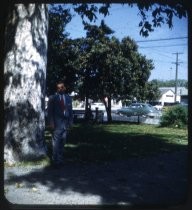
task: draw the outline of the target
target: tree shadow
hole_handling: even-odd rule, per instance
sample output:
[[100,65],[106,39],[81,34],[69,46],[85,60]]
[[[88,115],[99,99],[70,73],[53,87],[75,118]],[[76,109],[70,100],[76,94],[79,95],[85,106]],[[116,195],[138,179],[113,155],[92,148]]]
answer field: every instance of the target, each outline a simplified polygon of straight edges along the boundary
[[65,158],[72,161],[98,162],[118,160],[126,159],[132,157],[142,157],[154,155],[161,153],[176,151],[187,150],[187,145],[176,144],[168,140],[173,139],[178,139],[179,134],[175,133],[167,134],[153,134],[137,133],[134,131],[129,131],[129,133],[123,131],[119,132],[118,127],[117,130],[113,129],[113,132],[106,130],[104,126],[100,125],[93,126],[88,124],[81,124],[76,127],[69,133],[66,147],[65,148]]
[[[28,174],[13,174],[4,181],[6,186],[12,185],[16,183],[24,183],[26,188],[33,186],[44,186],[49,193],[56,193],[64,199],[66,194],[72,191],[71,198],[71,203],[77,204],[74,198],[78,192],[85,200],[81,200],[82,204],[86,203],[86,199],[91,196],[95,196],[99,199],[96,203],[94,200],[92,204],[106,205],[113,204],[142,205],[176,205],[185,201],[187,194],[187,146],[170,144],[166,141],[162,141],[160,136],[150,136],[133,134],[115,133],[110,133],[103,130],[102,126],[96,129],[93,127],[88,128],[87,126],[83,125],[76,128],[80,135],[74,135],[75,131],[69,134],[69,139],[70,143],[65,149],[65,165],[58,169],[54,169],[48,166],[31,170]],[[146,154],[149,149],[152,143],[155,153]],[[169,153],[165,152],[157,153],[157,147],[158,152],[166,148],[173,151]],[[143,141],[145,141],[145,147],[141,148],[144,144]],[[130,148],[124,149],[125,145]],[[102,138],[99,142],[98,137]],[[154,140],[156,146],[153,145]],[[62,204],[66,204],[64,200]],[[159,145],[162,148],[159,150]],[[29,196],[29,203],[31,202]],[[90,134],[92,137],[90,140]]]

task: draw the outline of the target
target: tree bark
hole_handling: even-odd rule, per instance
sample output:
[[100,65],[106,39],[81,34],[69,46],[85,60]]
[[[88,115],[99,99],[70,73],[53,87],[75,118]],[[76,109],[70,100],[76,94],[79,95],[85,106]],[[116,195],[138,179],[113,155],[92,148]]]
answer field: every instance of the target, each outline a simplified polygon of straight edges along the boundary
[[8,163],[14,163],[18,161],[35,159],[45,155],[44,131],[45,125],[45,118],[44,114],[45,104],[45,87],[46,75],[47,53],[47,42],[48,20],[48,12],[47,5],[43,4],[16,4],[9,7],[5,32],[5,49],[4,72],[4,160]]
[[108,97],[108,105],[107,114],[108,122],[111,123],[112,121],[111,108],[111,97]]
[[107,122],[110,123],[112,122],[111,107],[111,97],[108,96],[107,99],[107,103],[105,99],[103,101],[104,104],[106,109],[107,115]]

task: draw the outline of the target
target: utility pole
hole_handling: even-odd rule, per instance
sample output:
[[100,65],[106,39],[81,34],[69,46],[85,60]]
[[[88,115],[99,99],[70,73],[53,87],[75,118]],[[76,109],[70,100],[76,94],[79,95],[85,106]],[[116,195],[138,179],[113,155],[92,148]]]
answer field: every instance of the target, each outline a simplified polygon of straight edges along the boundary
[[176,62],[171,62],[175,64],[176,64],[176,68],[175,81],[175,97],[174,102],[178,101],[177,100],[177,87],[178,83],[177,85],[178,77],[178,65],[181,63],[183,63],[178,61],[178,56],[179,54],[183,54],[184,53],[180,53],[176,52],[178,53],[174,53],[172,54],[176,54]]
[[171,66],[169,70],[170,72],[170,81],[172,78],[172,68]]

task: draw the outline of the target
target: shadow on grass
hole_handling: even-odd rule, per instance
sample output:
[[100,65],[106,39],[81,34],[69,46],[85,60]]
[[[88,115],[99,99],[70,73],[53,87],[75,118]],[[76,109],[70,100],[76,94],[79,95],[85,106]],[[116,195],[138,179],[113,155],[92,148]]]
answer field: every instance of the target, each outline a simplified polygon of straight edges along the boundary
[[[107,125],[97,125],[81,124],[74,127],[72,131],[69,133],[67,143],[65,146],[65,159],[72,161],[99,162],[115,160],[123,160],[132,157],[139,157],[153,155],[160,153],[187,150],[187,146],[179,143],[183,137],[183,141],[187,141],[186,137],[181,135],[175,131],[171,133],[167,132],[160,132],[164,129],[149,126],[150,131],[146,131],[145,125],[139,130],[136,125],[131,125],[127,124],[123,125],[119,124]],[[150,132],[154,129],[158,130],[158,133]],[[48,142],[50,143],[50,138]]]
[[[134,128],[120,125],[121,131],[116,130],[117,127],[110,127],[110,125],[96,125],[92,126],[84,124],[82,125],[75,125],[68,137],[68,142],[65,148],[65,162],[64,166],[57,170],[46,166],[42,169],[38,169],[24,175],[13,175],[6,180],[6,185],[24,182],[26,186],[36,185],[38,189],[39,184],[44,185],[49,192],[57,192],[64,200],[66,194],[72,191],[71,199],[77,195],[74,193],[80,193],[82,196],[81,200],[82,204],[87,203],[83,199],[89,199],[91,195],[97,197],[97,204],[120,204],[124,203],[129,205],[159,205],[157,206],[175,205],[184,201],[186,197],[187,183],[187,146],[174,143],[177,139],[178,134],[173,135],[163,134],[159,133],[151,135],[141,132],[135,133]],[[50,143],[51,137],[47,131],[47,142]],[[174,142],[164,140],[167,138],[174,139]],[[178,153],[168,153],[166,152],[181,151]],[[165,154],[159,156],[160,152]],[[75,199],[71,202],[75,204]],[[92,204],[96,204],[94,200]]]

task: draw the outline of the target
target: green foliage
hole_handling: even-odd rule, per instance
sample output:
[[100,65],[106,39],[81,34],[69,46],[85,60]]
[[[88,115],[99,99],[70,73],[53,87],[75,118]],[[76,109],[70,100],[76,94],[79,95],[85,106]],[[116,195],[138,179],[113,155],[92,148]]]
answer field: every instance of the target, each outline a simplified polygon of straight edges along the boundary
[[78,90],[85,90],[85,87],[89,89],[89,97],[93,99],[98,99],[103,100],[104,97],[108,97],[124,99],[131,99],[135,96],[140,99],[144,99],[143,90],[150,75],[151,70],[153,69],[153,65],[151,60],[149,60],[144,56],[138,53],[138,48],[134,40],[133,40],[128,37],[123,38],[121,42],[115,36],[109,37],[113,31],[105,25],[104,21],[102,21],[100,26],[86,24],[85,27],[87,31],[87,37],[82,39],[78,40],[79,55],[78,59],[79,65],[79,77],[81,77],[81,86]]
[[[159,80],[155,79],[150,82],[156,83],[159,87],[174,87],[175,85],[175,80],[169,80],[163,81],[165,80]],[[177,81],[177,85],[180,87],[184,87],[189,88],[187,87],[188,85],[188,84],[187,80],[182,79],[178,79]]]
[[141,27],[140,34],[141,36],[148,37],[149,33],[153,32],[156,28],[160,27],[164,24],[168,25],[169,29],[173,27],[173,17],[176,16],[179,18],[186,17],[187,15],[187,4],[184,4],[184,2],[179,2],[181,3],[175,2],[169,3],[169,1],[162,3],[158,4],[153,4],[153,3],[149,1],[148,3],[145,1],[139,1],[137,4],[138,8],[140,12],[141,20],[139,24],[140,29]]
[[[152,60],[149,60],[138,52],[138,48],[134,40],[128,37],[124,37],[121,42],[115,37],[110,35],[114,32],[102,20],[100,26],[95,25],[85,24],[85,28],[87,32],[86,38],[76,40],[76,45],[78,49],[77,64],[79,85],[78,92],[82,97],[90,98],[94,100],[102,100],[105,104],[109,122],[110,120],[111,111],[110,102],[112,98],[119,99],[132,99],[136,96],[139,101],[145,99],[144,90],[152,69],[153,69],[153,65]],[[108,103],[103,100],[107,97]]]
[[180,105],[175,105],[177,106],[170,107],[164,112],[162,116],[160,125],[163,127],[176,127],[181,128],[186,126],[188,122],[188,113],[187,108]]
[[[170,28],[174,27],[173,26],[173,20],[174,16],[179,17],[177,18],[187,17],[187,12],[188,8],[190,8],[189,2],[181,0],[182,1],[179,0],[175,1],[163,1],[155,4],[153,1],[138,1],[136,4],[139,10],[139,14],[141,18],[141,20],[138,25],[140,28],[140,35],[146,37],[148,37],[151,32],[155,31],[155,29],[162,26],[162,25],[166,25]],[[97,18],[97,14],[99,13],[104,15],[105,16],[110,14],[110,3],[105,3],[100,6],[98,5],[82,3],[83,4],[74,4],[74,11],[78,13],[84,21],[85,17],[86,18],[90,21],[95,21]],[[123,6],[132,6],[135,4],[130,1],[130,2],[126,3],[122,3]]]
[[74,91],[74,85],[76,81],[76,75],[75,77],[76,70],[75,68],[76,50],[73,45],[73,40],[68,39],[68,35],[65,30],[66,25],[70,22],[72,17],[69,10],[63,6],[57,5],[53,5],[49,7],[49,19],[48,42],[47,65],[46,94],[49,95],[55,93],[55,85],[58,80],[65,80],[66,85],[69,92]]
[[153,80],[151,81],[146,83],[144,94],[145,94],[145,100],[150,101],[148,102],[153,101],[154,101],[158,99],[160,96],[160,92],[158,84],[155,80]]
[[[84,61],[86,62],[101,63],[105,58],[107,62],[103,64],[102,69],[107,66],[105,64],[111,63],[114,67],[113,71],[117,76],[115,82],[108,77],[108,81],[104,84],[108,84],[108,89],[111,89],[112,83],[115,87],[117,84],[121,88],[128,86],[128,89],[134,89],[135,93],[141,100],[145,98],[144,94],[142,95],[145,84],[149,74],[149,72],[142,73],[141,69],[143,69],[144,65],[139,65],[146,59],[140,56],[140,64],[136,63],[134,65],[134,60],[136,60],[134,53],[137,49],[137,46],[134,41],[128,38],[123,39],[121,45],[124,45],[125,47],[120,48],[122,53],[129,55],[128,59],[114,52],[112,50],[119,48],[119,46],[115,46],[116,41],[110,46],[106,43],[108,39],[105,37],[112,34],[112,30],[102,22],[100,27],[88,25],[88,23],[96,20],[99,13],[105,16],[109,15],[111,4],[107,3],[99,4],[73,3],[71,8],[68,8],[66,3],[62,5],[53,4],[49,6],[49,18],[48,45],[47,82],[46,86],[48,95],[53,93],[55,89],[55,80],[67,78],[67,82],[69,92],[76,90],[78,90],[78,84],[82,84],[82,79],[77,78],[79,66],[77,64],[77,55],[80,51],[75,47],[73,40],[69,40],[67,37],[68,35],[65,31],[65,26],[69,23],[72,18],[71,9],[79,15],[80,15],[88,36],[90,39],[87,46],[90,48],[90,42],[93,42],[96,35],[96,40],[103,40],[101,44],[92,49]],[[140,34],[143,36],[148,36],[156,27],[160,27],[163,24],[167,24],[172,28],[172,19],[174,15],[180,17],[178,18],[186,17],[186,6],[179,3],[176,4],[172,3],[171,5],[164,3],[158,5],[150,2],[139,2],[137,5],[140,11],[141,19],[139,26],[141,29]],[[116,69],[117,66],[120,69],[128,69],[133,71],[132,73],[124,72],[124,80],[118,81],[123,78],[118,76],[122,74],[121,70]],[[89,68],[92,76],[97,73],[97,76],[103,77],[96,72],[100,71],[100,65],[97,69]],[[135,84],[139,84],[140,89],[126,81],[131,78],[135,78]],[[132,77],[134,70],[136,74],[141,76],[140,79],[136,79],[136,77]],[[152,68],[152,63],[148,62],[147,66],[148,69]],[[132,6],[132,3],[122,4],[123,6]],[[96,82],[100,81],[101,78],[95,76]],[[127,92],[127,97],[132,97],[132,95]],[[92,77],[91,83],[95,82]],[[108,72],[110,75],[111,70]],[[90,57],[90,53],[93,53]],[[130,59],[132,56],[132,62]]]
[[[109,102],[105,104],[108,115],[108,120],[110,121],[111,110],[110,103],[112,98],[121,99],[132,99],[136,97],[141,100],[145,99],[144,91],[147,81],[153,68],[152,61],[147,59],[146,57],[138,53],[138,48],[134,40],[128,37],[123,38],[120,42],[116,37],[112,36],[113,30],[107,26],[102,19],[100,26],[84,23],[84,28],[87,32],[86,38],[71,40],[67,38],[67,34],[63,33],[61,36],[61,28],[64,28],[66,24],[70,21],[70,15],[64,24],[62,18],[67,15],[68,15],[66,10],[64,14],[60,10],[50,10],[50,20],[49,41],[50,43],[48,53],[47,86],[49,89],[49,93],[54,91],[55,85],[55,81],[60,78],[66,77],[70,86],[71,90],[76,91],[81,98],[90,98],[94,100],[99,100],[103,101],[107,96]],[[54,42],[50,41],[54,38]],[[56,27],[53,27],[55,23]]]

